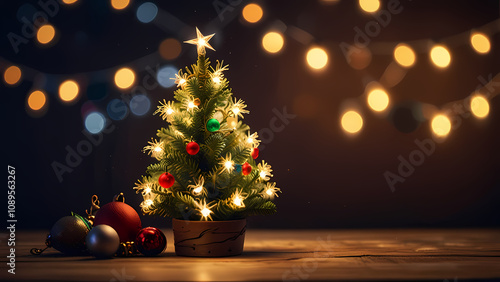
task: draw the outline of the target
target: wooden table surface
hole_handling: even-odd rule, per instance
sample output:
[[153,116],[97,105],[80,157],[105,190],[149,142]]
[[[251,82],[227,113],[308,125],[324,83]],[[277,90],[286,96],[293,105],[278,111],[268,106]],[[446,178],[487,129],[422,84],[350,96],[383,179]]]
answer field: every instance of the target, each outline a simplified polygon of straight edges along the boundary
[[461,281],[469,279],[500,279],[500,229],[448,229],[444,230],[396,229],[374,230],[253,230],[247,230],[244,254],[236,257],[216,258],[199,258],[179,257],[174,254],[172,230],[163,230],[167,236],[168,245],[166,251],[158,257],[131,257],[97,260],[92,257],[67,257],[54,250],[48,250],[40,256],[29,255],[30,248],[43,246],[47,231],[16,231],[16,275],[8,274],[6,266],[8,251],[6,244],[7,234],[1,233],[1,255],[2,267],[0,276],[2,281],[170,281],[203,281],[207,280],[224,281],[305,281],[332,280],[414,280]]

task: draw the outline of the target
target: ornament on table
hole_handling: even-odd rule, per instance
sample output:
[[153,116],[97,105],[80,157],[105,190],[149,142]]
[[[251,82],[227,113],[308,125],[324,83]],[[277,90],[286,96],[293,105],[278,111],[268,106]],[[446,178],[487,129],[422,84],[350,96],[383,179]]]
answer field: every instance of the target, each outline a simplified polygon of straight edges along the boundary
[[161,174],[158,180],[159,184],[164,188],[169,188],[174,184],[175,180],[175,179],[171,173],[166,172],[162,174]]
[[94,223],[94,228],[99,225],[103,224],[111,226],[117,233],[121,242],[133,241],[137,233],[142,227],[140,218],[137,212],[129,205],[124,202],[123,192],[115,197],[114,201],[104,205],[99,209],[95,216]]
[[200,148],[200,147],[196,142],[192,141],[193,142],[189,142],[186,146],[186,149],[187,153],[191,155],[195,155],[199,152]]
[[250,174],[252,170],[252,166],[247,162],[245,162],[242,166],[242,174],[246,176],[246,175]]
[[206,127],[209,132],[214,132],[219,130],[220,128],[220,124],[218,120],[214,118],[207,120],[207,122]]
[[251,155],[253,159],[254,159],[258,158],[259,154],[259,149],[256,147],[252,149]]
[[146,256],[154,256],[159,254],[163,252],[166,247],[167,243],[166,238],[162,231],[157,228],[153,227],[146,227],[139,231],[136,237],[135,242],[136,247],[139,251],[141,253]]
[[100,258],[106,258],[111,257],[118,251],[120,244],[120,238],[117,232],[110,226],[105,224],[101,224],[96,226],[90,230],[86,237],[86,244],[88,249],[93,256]]
[[76,214],[72,213],[72,216],[66,216],[58,220],[52,227],[45,243],[47,247],[43,249],[31,248],[30,253],[34,255],[39,255],[48,248],[52,247],[61,252],[68,255],[79,255],[85,253],[86,250],[85,245],[85,239],[92,226],[88,220]]
[[139,254],[139,252],[136,247],[135,243],[132,241],[128,241],[130,242],[122,242],[120,243],[118,251],[117,250],[116,255],[120,257],[124,257],[133,256]]

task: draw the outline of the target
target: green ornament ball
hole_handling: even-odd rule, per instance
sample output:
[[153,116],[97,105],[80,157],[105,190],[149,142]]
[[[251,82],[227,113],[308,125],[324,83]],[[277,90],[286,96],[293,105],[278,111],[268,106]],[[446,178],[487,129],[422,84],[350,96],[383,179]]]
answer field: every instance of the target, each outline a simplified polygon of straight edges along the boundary
[[220,124],[218,120],[213,118],[209,120],[208,119],[206,126],[207,130],[210,132],[214,132],[219,130],[220,128]]

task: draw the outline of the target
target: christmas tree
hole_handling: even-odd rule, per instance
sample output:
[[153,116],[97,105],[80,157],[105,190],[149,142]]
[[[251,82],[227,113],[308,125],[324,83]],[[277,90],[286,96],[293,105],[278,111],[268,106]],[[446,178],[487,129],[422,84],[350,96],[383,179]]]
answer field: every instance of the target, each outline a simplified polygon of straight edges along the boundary
[[272,201],[280,190],[275,183],[268,180],[273,176],[271,166],[264,161],[257,163],[259,142],[257,133],[251,133],[248,125],[242,123],[243,115],[249,113],[243,101],[233,97],[228,81],[223,74],[229,67],[218,61],[214,69],[206,55],[205,47],[214,50],[208,42],[214,35],[203,36],[197,28],[197,38],[184,42],[197,45],[198,56],[197,63],[176,74],[175,81],[178,88],[174,93],[175,101],[161,101],[154,114],[158,114],[167,122],[167,126],[156,131],[158,139],[152,139],[143,150],[158,161],[147,167],[145,176],[140,179],[134,188],[144,199],[140,206],[145,214],[162,216],[188,220],[225,220],[240,219],[251,215],[270,214],[276,212],[276,206]]

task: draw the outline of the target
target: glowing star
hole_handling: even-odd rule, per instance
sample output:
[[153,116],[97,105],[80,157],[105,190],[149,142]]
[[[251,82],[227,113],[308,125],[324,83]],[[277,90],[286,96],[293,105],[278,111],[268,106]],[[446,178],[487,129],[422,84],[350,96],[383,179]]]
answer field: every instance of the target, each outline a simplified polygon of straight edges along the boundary
[[204,55],[206,54],[205,47],[215,51],[215,50],[208,42],[215,34],[215,33],[204,37],[196,26],[197,38],[195,39],[189,40],[183,42],[185,43],[197,45],[197,49],[198,55]]
[[274,183],[267,183],[265,188],[264,189],[260,194],[264,199],[273,199],[274,197],[278,197],[278,192],[282,192],[281,191],[279,188],[275,187],[276,183],[272,182]]
[[244,196],[241,192],[241,190],[237,190],[233,195],[232,198],[232,204],[237,208],[241,208],[245,207],[244,201],[246,197],[246,193]]
[[247,107],[241,99],[240,98],[237,102],[235,97],[231,110],[237,118],[239,115],[239,117],[244,118],[242,114],[246,114],[250,112],[249,111],[245,109]]
[[203,188],[204,183],[204,179],[202,175],[201,174],[197,180],[195,180],[195,185],[188,185],[188,189],[192,189],[193,194],[195,195],[199,195],[203,192],[204,186]]
[[234,169],[234,163],[231,158],[231,154],[229,152],[226,156],[226,158],[222,158],[222,159],[219,164],[223,165],[223,166],[230,174]]
[[172,101],[166,102],[164,99],[162,103],[162,101],[160,101],[160,106],[158,106],[158,109],[153,113],[156,114],[160,114],[160,115],[164,121],[165,120],[170,121],[171,117],[171,115],[175,112],[174,107],[174,102]]
[[261,161],[263,162],[256,167],[258,167],[260,179],[266,181],[270,179],[273,175],[272,173],[271,175],[272,170],[270,165],[268,165],[265,161]]
[[197,209],[200,213],[201,215],[200,220],[206,220],[204,221],[211,220],[212,220],[211,213],[214,213],[211,211],[211,207],[212,209],[214,205],[208,205],[207,206],[205,198],[203,200],[199,202],[195,202]]
[[190,98],[191,99],[186,100],[186,107],[188,111],[191,111],[195,109],[193,108],[198,108],[198,107],[195,103],[194,99]]
[[156,140],[152,139],[152,141],[148,141],[148,145],[144,147],[143,152],[148,152],[148,155],[150,155],[158,160],[162,158],[164,153],[163,146],[163,142],[160,142]]
[[251,147],[258,147],[261,141],[257,139],[258,137],[257,131],[256,133],[250,134],[250,132],[249,132],[247,137],[246,140],[247,145]]
[[179,70],[179,74],[175,74],[174,83],[177,84],[177,87],[182,87],[186,84],[187,80],[187,74],[182,74]]

